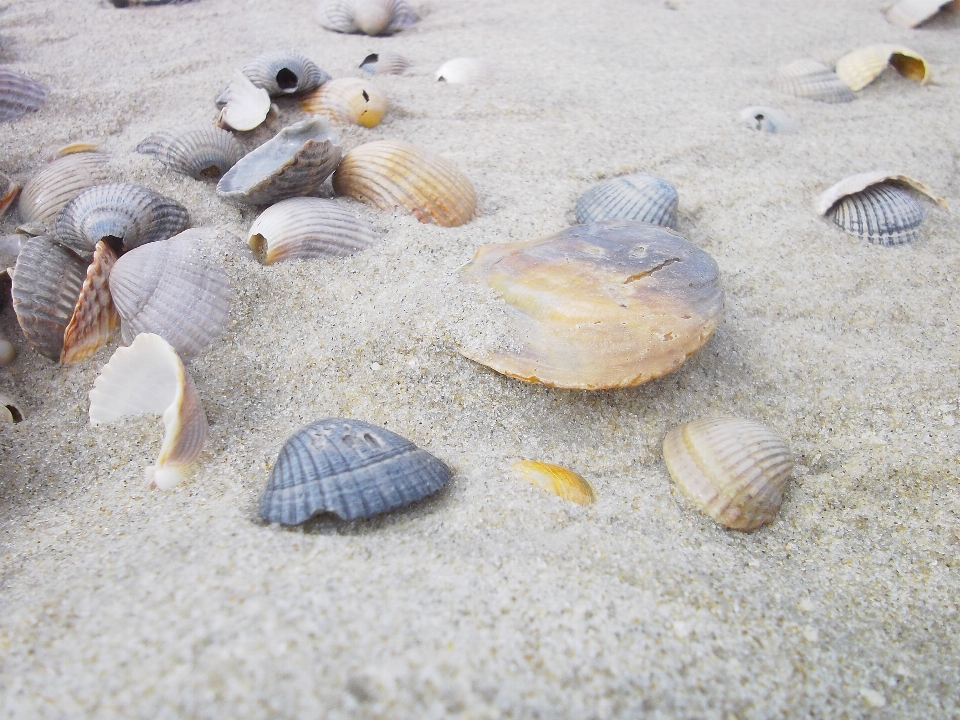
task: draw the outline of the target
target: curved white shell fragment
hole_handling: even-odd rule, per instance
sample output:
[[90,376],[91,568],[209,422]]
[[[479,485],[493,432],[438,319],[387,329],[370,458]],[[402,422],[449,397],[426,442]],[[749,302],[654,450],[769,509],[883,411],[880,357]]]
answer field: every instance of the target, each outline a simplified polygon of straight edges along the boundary
[[936,195],[929,186],[906,175],[882,170],[858,174],[844,179],[835,184],[825,191],[818,197],[815,208],[818,215],[824,216],[840,199],[848,195],[862,191],[874,185],[890,181],[904,184],[924,195],[945,210],[949,210],[949,206],[946,200]]
[[445,62],[435,73],[435,81],[453,84],[478,84],[490,81],[493,76],[493,70],[487,62],[479,58],[467,57],[458,57]]
[[169,489],[180,483],[195,466],[209,433],[207,419],[194,384],[173,347],[157,334],[139,334],[129,347],[119,348],[102,370],[89,394],[90,400],[89,418],[92,426],[142,414],[161,414],[164,424],[165,434],[156,463],[146,469],[146,479],[159,489]]
[[150,135],[138,144],[136,149],[138,153],[154,156],[164,165],[177,172],[188,175],[199,180],[221,177],[243,157],[244,149],[234,136],[229,132],[213,125],[199,125],[197,126],[182,126]]
[[46,164],[36,175],[26,182],[19,198],[18,205],[19,214],[23,223],[45,223],[53,219],[74,196],[87,187],[108,182],[109,174],[106,155],[94,152],[78,152],[61,156]]
[[330,75],[317,66],[314,62],[297,52],[290,50],[280,50],[264,53],[243,66],[242,71],[254,85],[267,91],[270,96],[301,94],[316,89],[331,79]]
[[924,85],[930,82],[930,70],[925,60],[917,53],[905,47],[891,44],[874,44],[853,51],[841,57],[836,66],[836,73],[851,90],[858,91],[874,81],[891,65],[903,75]]
[[372,228],[334,200],[315,198],[292,198],[273,205],[262,213],[251,226],[248,236],[249,245],[261,264],[271,264],[285,259],[347,256],[363,250],[373,245],[378,240]]
[[581,194],[576,203],[575,212],[578,223],[588,223],[609,220],[637,220],[674,229],[677,223],[678,194],[676,188],[666,180],[650,174],[639,173],[614,178],[595,185]]
[[960,3],[955,0],[901,0],[886,10],[886,17],[892,22],[909,28],[913,28],[921,24],[935,15],[948,5],[953,5],[960,8]]
[[405,0],[321,0],[316,15],[317,21],[326,29],[342,33],[362,33],[368,35],[391,35],[415,23],[418,19],[411,5]]
[[43,103],[48,93],[47,87],[24,74],[5,67],[0,67],[0,121],[14,120],[29,111],[36,111]]
[[780,69],[773,86],[779,91],[800,97],[831,103],[849,102],[855,99],[853,92],[830,68],[813,59],[800,59]]
[[761,106],[750,106],[740,111],[740,118],[752,129],[774,134],[792,134],[798,132],[800,128],[800,123],[792,119],[783,111],[777,108]]
[[390,51],[383,51],[376,53],[372,53],[366,56],[358,67],[365,72],[376,75],[401,75],[411,66],[411,62],[405,57],[397,53]]
[[241,71],[236,71],[232,79],[217,97],[216,101],[222,108],[217,121],[218,126],[241,131],[248,131],[254,129],[263,123],[269,113],[271,106],[270,96],[267,91],[254,85]]

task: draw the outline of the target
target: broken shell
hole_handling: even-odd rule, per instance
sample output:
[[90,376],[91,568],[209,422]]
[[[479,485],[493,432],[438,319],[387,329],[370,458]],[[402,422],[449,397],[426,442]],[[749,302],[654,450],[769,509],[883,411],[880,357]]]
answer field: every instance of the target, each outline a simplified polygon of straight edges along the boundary
[[886,17],[892,22],[910,28],[914,28],[932,17],[949,5],[960,8],[960,3],[955,0],[901,0],[886,10]]
[[326,29],[342,33],[361,33],[369,35],[388,35],[393,34],[415,23],[418,18],[407,0],[321,0],[316,16],[317,21]]
[[195,386],[174,348],[158,335],[141,333],[130,346],[119,348],[102,370],[89,394],[90,400],[89,418],[93,426],[143,414],[161,414],[166,431],[156,464],[146,469],[147,480],[160,489],[169,489],[180,483],[196,464],[209,433],[208,423]]
[[849,102],[855,99],[853,92],[831,69],[814,59],[800,59],[780,69],[773,86],[779,91],[800,97],[831,103]]
[[523,460],[513,464],[512,468],[520,478],[543,490],[558,496],[563,499],[582,505],[588,505],[596,501],[596,494],[590,483],[576,473],[561,466],[549,463],[527,460]]
[[580,196],[574,209],[578,223],[588,223],[606,220],[637,220],[675,229],[677,220],[678,194],[675,187],[661,178],[647,174],[633,174],[612,179],[591,187]]
[[62,156],[45,165],[37,174],[26,183],[20,195],[18,206],[20,216],[23,223],[45,223],[53,219],[72,198],[82,190],[88,187],[108,182],[109,176],[106,156],[100,153],[80,152]]
[[330,75],[317,66],[314,62],[297,52],[288,50],[280,50],[265,53],[246,64],[241,70],[255,86],[265,89],[270,96],[285,95],[296,95],[314,90],[330,80]]
[[444,463],[403,437],[380,427],[352,419],[334,418],[316,422],[300,430],[285,443],[272,470],[259,512],[266,521],[295,526],[320,513],[332,513],[344,520],[370,517],[417,501],[437,491],[449,480],[450,470]]
[[675,428],[668,433],[663,443],[663,456],[673,480],[690,500],[703,512],[724,526],[739,530],[754,530],[772,521],[780,507],[784,488],[792,472],[793,458],[787,445],[776,433],[757,423],[732,417],[698,420]]
[[0,121],[14,120],[29,111],[36,111],[43,103],[48,92],[47,87],[24,74],[5,67],[0,67]]
[[493,74],[492,69],[487,62],[479,58],[459,57],[445,62],[435,73],[436,82],[444,82],[452,84],[478,84],[491,81]]
[[211,125],[183,126],[151,135],[138,144],[136,152],[154,156],[164,165],[177,172],[188,175],[198,180],[219,178],[237,163],[244,156],[244,149],[230,132]]
[[117,261],[109,278],[110,291],[121,318],[121,337],[128,345],[139,333],[153,333],[161,336],[175,348],[182,358],[196,356],[219,336],[226,326],[233,293],[228,277],[219,262],[209,257],[204,248],[205,230],[190,229],[166,241],[143,245],[128,252]]
[[254,129],[263,123],[270,111],[271,105],[270,97],[267,91],[254,85],[241,71],[237,71],[226,87],[221,91],[216,100],[217,105],[222,106],[217,122],[218,126],[241,131],[248,131]]
[[369,54],[358,67],[365,72],[377,75],[402,75],[411,65],[410,61],[403,56],[397,53],[389,51],[381,51],[383,52]]
[[14,267],[22,245],[26,242],[27,238],[18,234],[4,235],[0,237],[0,268]]
[[4,393],[0,393],[0,421],[6,422],[12,424],[21,422],[24,418],[24,415],[21,403],[14,398]]
[[323,116],[336,121],[351,123],[370,128],[379,124],[387,108],[387,97],[369,80],[358,78],[340,78],[330,81],[302,99],[301,106],[310,113]]
[[100,147],[98,143],[87,141],[76,141],[60,147],[56,150],[46,159],[51,162],[64,156],[77,153],[94,152],[98,151]]
[[337,166],[341,159],[340,137],[320,118],[314,117],[285,128],[275,137],[243,157],[217,184],[217,193],[221,196],[256,205],[266,205],[288,197],[309,195],[316,192]]
[[0,218],[3,217],[18,195],[20,190],[20,185],[16,184],[7,176],[0,171]]
[[12,363],[16,357],[16,350],[14,346],[6,337],[0,336],[0,366],[6,366]]
[[783,111],[776,108],[760,106],[752,106],[744,109],[740,112],[740,117],[747,125],[753,129],[769,133],[782,134],[793,134],[800,130],[800,124],[792,119]]
[[637,221],[617,220],[572,227],[555,235],[533,241],[483,245],[461,271],[466,281],[491,288],[504,303],[505,322],[497,321],[498,347],[460,349],[462,354],[505,375],[529,382],[570,389],[603,389],[638,385],[676,370],[707,342],[722,318],[723,296],[717,265],[709,255],[671,230]]
[[71,319],[64,332],[63,347],[60,357],[61,363],[71,363],[80,361],[92,355],[101,347],[108,343],[120,325],[120,320],[110,294],[108,282],[111,271],[117,259],[115,252],[107,243],[100,241],[96,245],[92,260],[87,269],[85,279]]
[[250,228],[248,241],[258,260],[265,265],[288,259],[304,258],[347,256],[363,250],[373,245],[377,239],[373,229],[335,201],[317,198],[292,198],[273,205],[262,213]]
[[930,72],[925,60],[913,51],[901,46],[886,44],[876,44],[857,49],[845,55],[837,62],[836,73],[851,90],[858,91],[878,78],[888,66],[893,66],[903,75],[924,84],[930,82]]
[[445,227],[459,226],[470,221],[474,216],[476,201],[475,191],[469,180],[449,162],[405,142],[393,140],[381,140],[362,145],[348,152],[343,158],[333,177],[333,187],[336,194],[351,197],[385,210],[403,208],[424,223],[434,222]]
[[86,188],[68,202],[56,221],[56,233],[58,241],[85,258],[90,258],[98,242],[106,240],[120,254],[147,243],[168,239],[186,229],[190,221],[187,209],[179,203],[142,186],[128,183],[110,183]]

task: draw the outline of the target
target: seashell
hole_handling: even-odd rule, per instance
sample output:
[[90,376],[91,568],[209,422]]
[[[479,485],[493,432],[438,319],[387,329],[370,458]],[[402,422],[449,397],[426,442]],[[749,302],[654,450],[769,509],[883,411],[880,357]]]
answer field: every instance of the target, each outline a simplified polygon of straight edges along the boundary
[[121,319],[121,339],[128,344],[140,333],[153,333],[162,337],[173,346],[181,357],[196,356],[220,335],[226,326],[233,293],[228,277],[218,262],[208,257],[203,246],[204,230],[192,228],[166,241],[142,245],[125,254],[116,263],[109,277],[110,292]]
[[61,363],[70,363],[79,361],[91,356],[101,347],[108,343],[119,327],[120,320],[111,297],[108,284],[110,273],[117,259],[116,253],[106,242],[100,241],[96,245],[92,260],[86,271],[86,276],[71,319],[64,332],[63,343],[60,359]]
[[217,193],[222,196],[251,204],[266,205],[288,197],[309,195],[316,192],[337,166],[341,158],[340,137],[320,118],[314,117],[285,128],[275,137],[243,157],[217,184]]
[[579,224],[618,219],[637,220],[675,229],[677,220],[678,194],[675,187],[661,178],[647,174],[633,174],[612,179],[591,187],[580,196],[575,207],[575,214]]
[[819,197],[815,207],[818,214],[824,216],[833,209],[833,221],[848,234],[864,237],[870,242],[882,245],[894,245],[915,241],[919,236],[919,226],[924,216],[923,207],[904,188],[911,188],[925,195],[943,208],[948,209],[946,201],[934,194],[928,186],[905,175],[880,170],[849,177],[832,186]]
[[128,183],[108,183],[84,189],[66,204],[56,221],[56,239],[84,258],[91,258],[98,241],[107,241],[118,255],[144,244],[168,239],[189,227],[189,215],[187,209],[179,203],[142,186]]
[[[16,358],[16,350],[14,346],[7,338],[0,335],[0,366],[6,366],[11,364]],[[0,409],[0,413],[2,413],[2,409]],[[8,421],[12,422],[12,419]]]
[[244,149],[230,132],[211,125],[183,126],[151,135],[138,144],[136,149],[138,153],[155,156],[166,167],[199,180],[219,178],[237,163],[244,156]]
[[779,435],[759,423],[732,417],[697,420],[675,428],[668,433],[663,443],[663,456],[670,474],[683,493],[704,513],[726,527],[744,531],[756,529],[772,521],[780,507],[784,488],[792,472],[793,458],[789,448]]
[[75,141],[62,146],[55,151],[46,159],[51,162],[57,159],[71,154],[89,152],[97,152],[101,146],[97,143],[88,141]]
[[0,67],[0,121],[14,120],[29,111],[36,111],[43,103],[48,93],[48,88],[23,73],[4,67]]
[[14,398],[4,393],[0,393],[0,421],[6,422],[12,424],[21,422],[25,416],[20,402]]
[[319,87],[331,79],[330,75],[321,69],[312,61],[297,52],[288,50],[281,50],[264,53],[245,65],[242,69],[243,74],[256,86],[266,90],[270,96],[285,95],[295,95],[311,91]]
[[95,185],[108,182],[109,176],[106,156],[102,154],[82,152],[63,156],[47,164],[32,178],[26,183],[20,195],[18,206],[20,216],[23,223],[45,223],[53,219],[67,203],[71,199],[83,189]]
[[290,525],[300,524],[320,513],[332,513],[344,520],[371,517],[417,501],[437,491],[450,479],[450,470],[444,463],[403,437],[380,427],[353,419],[333,418],[318,421],[302,429],[286,441],[273,468],[261,503],[260,514],[267,521]]
[[0,268],[6,268],[14,266],[18,257],[22,244],[26,243],[26,238],[18,234],[12,234],[8,235],[0,236]]
[[251,226],[248,237],[249,244],[260,263],[266,265],[286,259],[347,256],[363,250],[373,245],[377,239],[373,229],[335,201],[317,198],[292,198],[273,205],[262,213]]
[[254,85],[241,71],[237,71],[229,83],[220,93],[216,99],[217,105],[222,107],[216,123],[219,127],[243,131],[252,130],[263,123],[270,111],[271,105],[270,97],[267,91]]
[[199,457],[209,432],[208,423],[195,386],[174,348],[157,334],[140,334],[130,346],[117,349],[96,380],[90,394],[89,422],[94,426],[144,414],[160,414],[163,418],[165,434],[156,463],[146,469],[146,477],[152,486],[162,489],[175,488],[191,471]]
[[888,44],[876,44],[857,49],[845,55],[837,62],[836,73],[851,90],[858,91],[878,78],[888,66],[893,66],[903,75],[924,84],[930,82],[930,72],[925,60],[913,51],[905,47]]
[[390,35],[400,31],[416,22],[418,18],[407,0],[321,0],[316,16],[317,21],[326,29],[342,33],[361,33],[369,35]]
[[558,496],[563,499],[582,505],[588,505],[596,501],[596,493],[590,483],[576,473],[561,466],[549,463],[527,460],[523,460],[513,464],[512,468],[520,478],[543,490]]
[[333,177],[333,187],[336,194],[353,198],[385,210],[403,208],[424,223],[434,222],[445,227],[453,227],[467,223],[474,217],[476,201],[475,191],[469,180],[449,162],[403,141],[381,140],[362,145],[348,152],[343,158]]
[[464,280],[492,289],[503,301],[502,309],[506,316],[494,325],[500,346],[460,349],[461,354],[510,377],[551,386],[574,389],[603,389],[639,385],[674,371],[706,343],[722,318],[723,296],[717,265],[709,255],[671,230],[637,221],[616,220],[572,227],[557,234],[532,241],[484,245],[462,270]]
[[401,75],[411,66],[411,62],[403,56],[397,53],[389,51],[381,51],[381,52],[368,54],[358,67],[365,72],[376,75]]
[[8,177],[4,173],[0,172],[0,218],[3,217],[16,198],[21,188]]
[[489,82],[493,76],[492,68],[483,59],[466,57],[458,57],[445,62],[435,73],[436,82],[444,82],[452,84],[478,84]]
[[914,28],[932,17],[949,5],[960,8],[960,3],[955,0],[901,0],[886,10],[886,15],[889,21],[910,28]]
[[853,92],[831,69],[814,59],[801,59],[781,68],[773,86],[782,92],[800,97],[831,103],[849,102],[855,99]]
[[330,81],[301,100],[301,107],[314,115],[321,115],[335,121],[355,124],[365,127],[372,128],[379,124],[387,108],[387,97],[369,80],[358,78],[341,78]]
[[187,2],[191,2],[194,0],[108,0],[114,7],[121,8],[125,8],[133,6],[156,6],[170,4],[179,4]]
[[760,106],[751,106],[742,110],[739,117],[753,129],[769,133],[782,134],[792,134],[798,132],[800,128],[800,124],[792,119],[783,111],[776,108]]

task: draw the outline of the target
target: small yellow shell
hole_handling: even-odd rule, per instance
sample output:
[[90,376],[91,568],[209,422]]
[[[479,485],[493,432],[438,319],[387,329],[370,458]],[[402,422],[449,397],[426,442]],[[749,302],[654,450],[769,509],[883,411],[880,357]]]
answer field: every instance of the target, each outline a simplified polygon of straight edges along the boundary
[[888,66],[892,65],[903,75],[924,84],[930,82],[930,72],[927,63],[920,55],[905,47],[887,44],[876,44],[854,50],[841,58],[837,63],[836,72],[842,81],[853,91],[858,91],[878,78]]
[[589,482],[576,473],[561,466],[544,462],[528,460],[522,460],[513,464],[512,468],[521,479],[529,482],[539,488],[558,496],[563,499],[582,505],[588,505],[596,501],[596,492]]
[[356,124],[364,127],[371,128],[379,124],[387,108],[387,97],[369,80],[349,77],[331,80],[302,98],[301,105],[306,111],[340,122]]

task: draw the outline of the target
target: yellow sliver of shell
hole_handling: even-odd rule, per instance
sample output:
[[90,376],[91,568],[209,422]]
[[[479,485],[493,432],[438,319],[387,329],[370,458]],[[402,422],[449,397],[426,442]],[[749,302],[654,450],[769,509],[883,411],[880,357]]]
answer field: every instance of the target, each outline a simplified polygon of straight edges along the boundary
[[534,485],[563,499],[582,505],[588,505],[596,501],[596,492],[590,483],[578,474],[559,465],[537,461],[523,460],[513,464],[512,469],[520,478]]

